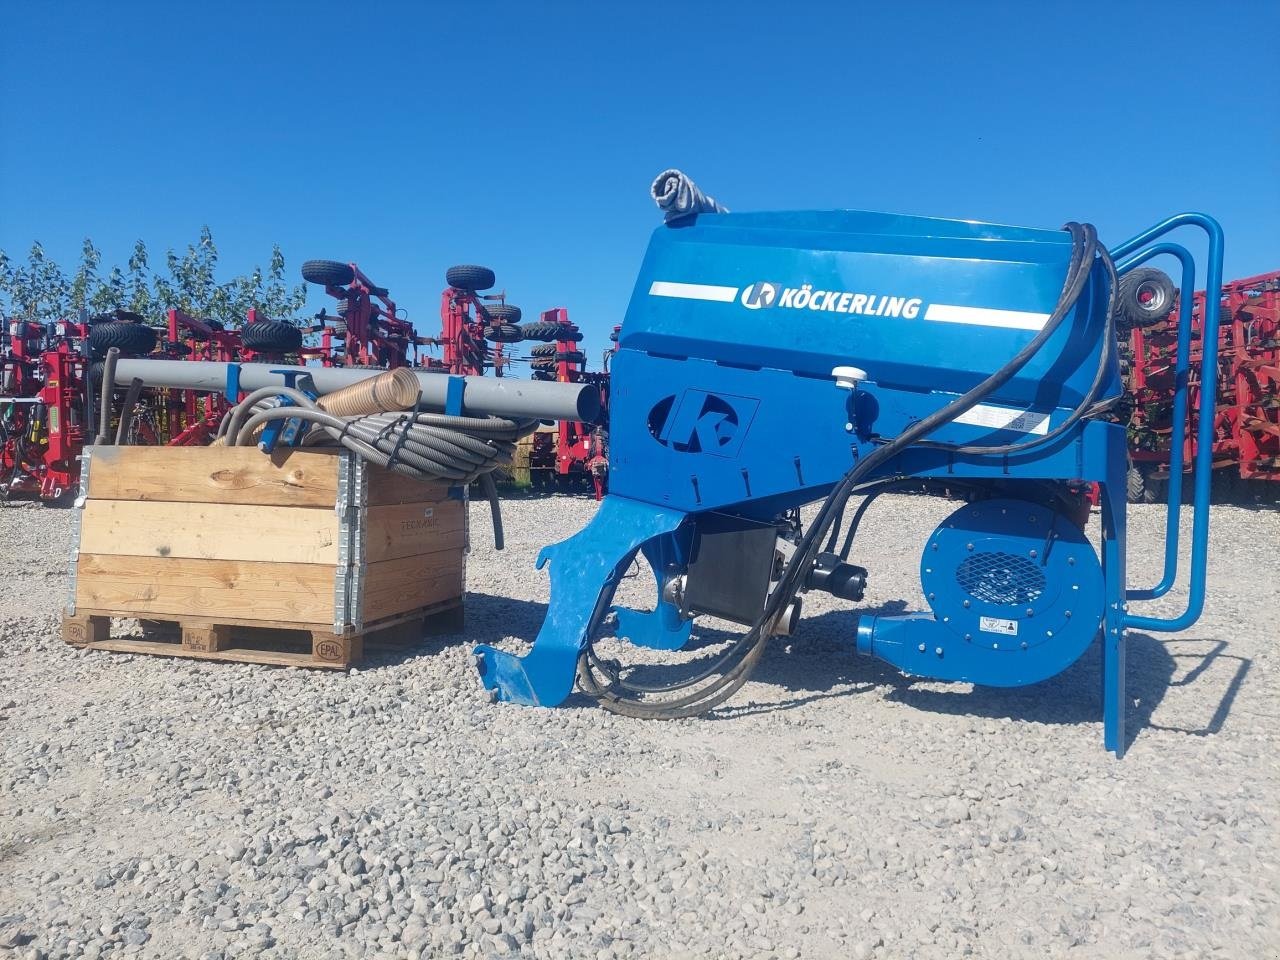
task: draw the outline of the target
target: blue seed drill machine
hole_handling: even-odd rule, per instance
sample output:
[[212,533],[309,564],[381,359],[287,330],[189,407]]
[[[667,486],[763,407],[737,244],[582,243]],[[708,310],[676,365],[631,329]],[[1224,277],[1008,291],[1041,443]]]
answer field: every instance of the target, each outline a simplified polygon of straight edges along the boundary
[[[1153,270],[1126,275],[1161,253],[1182,261],[1176,436],[1186,418],[1194,260],[1185,247],[1161,238],[1181,226],[1207,233],[1207,290],[1221,286],[1222,232],[1215,220],[1197,213],[1174,216],[1108,252],[1087,223],[1051,230],[853,211],[728,213],[678,172],[668,170],[653,186],[668,219],[649,242],[612,365],[609,494],[583,531],[540,552],[539,568],[550,562],[550,609],[530,653],[520,658],[485,645],[475,648],[483,683],[501,700],[550,706],[562,703],[577,683],[607,709],[633,717],[668,718],[700,715],[728,699],[749,677],[772,636],[792,631],[808,590],[858,602],[863,591],[875,549],[854,550],[856,529],[874,494],[907,485],[967,498],[921,545],[920,579],[930,612],[860,616],[849,645],[915,676],[996,686],[1030,685],[1060,673],[1100,639],[1105,744],[1119,756],[1125,748],[1125,630],[1176,631],[1195,623],[1203,606],[1214,393],[1202,394],[1196,460],[1190,599],[1183,615],[1165,620],[1129,612],[1129,601],[1165,595],[1177,575],[1179,490],[1170,484],[1164,579],[1152,589],[1130,590],[1125,582],[1127,453],[1117,341],[1153,301]],[[740,623],[747,632],[676,682],[642,682],[592,647],[605,630],[645,647],[674,650],[685,645],[697,614]],[[640,552],[658,580],[654,610],[614,607],[615,587]],[[1201,351],[1203,370],[1216,370],[1218,303],[1210,296]],[[1101,485],[1101,558],[1086,537],[1088,484]],[[822,502],[808,529],[801,529],[798,507]],[[865,497],[846,524],[845,507],[855,494]]]

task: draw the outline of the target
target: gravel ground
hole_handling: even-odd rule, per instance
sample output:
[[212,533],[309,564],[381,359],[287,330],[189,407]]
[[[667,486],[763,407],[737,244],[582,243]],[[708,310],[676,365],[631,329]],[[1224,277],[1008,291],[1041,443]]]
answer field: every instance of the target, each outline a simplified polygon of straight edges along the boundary
[[[557,711],[493,705],[482,695],[468,655],[471,642],[498,639],[513,650],[537,632],[548,582],[532,565],[537,547],[578,530],[595,508],[583,498],[518,499],[507,506],[508,552],[492,554],[483,510],[474,511],[467,636],[340,674],[71,651],[58,633],[72,512],[0,504],[0,541],[9,565],[0,597],[0,957],[433,957],[437,956],[807,958],[1275,958],[1280,951],[1276,640],[1280,512],[1215,507],[1208,610],[1195,629],[1172,637],[1132,636],[1129,651],[1132,747],[1120,763],[1102,750],[1096,650],[1055,679],[1027,689],[1005,691],[907,680],[886,667],[837,651],[853,615],[813,596],[797,636],[771,649],[752,683],[716,718],[657,724],[614,717],[579,701]],[[921,602],[916,576],[919,545],[951,505],[922,498],[887,497],[870,512],[863,541],[887,552],[872,561],[868,605]],[[1156,581],[1162,520],[1159,507],[1134,508],[1132,582]],[[1172,613],[1177,598],[1151,605]]]

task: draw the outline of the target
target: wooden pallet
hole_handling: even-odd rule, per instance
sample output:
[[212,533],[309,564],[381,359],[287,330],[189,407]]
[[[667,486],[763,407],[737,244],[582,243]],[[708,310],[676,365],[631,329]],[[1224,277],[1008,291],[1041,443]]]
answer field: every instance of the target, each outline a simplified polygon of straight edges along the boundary
[[463,607],[459,598],[366,624],[362,630],[334,633],[331,624],[306,624],[240,619],[178,618],[148,619],[147,637],[110,637],[111,620],[137,617],[131,612],[79,609],[63,618],[63,637],[66,643],[79,648],[136,654],[146,654],[278,666],[334,669],[344,670],[363,662],[367,648],[387,647],[410,648],[426,637],[460,632],[463,627]]
[[[64,638],[69,644],[95,649],[266,664],[344,669],[361,662],[366,643],[419,640],[426,628],[439,632],[460,629],[465,567],[465,507],[444,485],[422,483],[371,466],[341,449],[287,449],[265,456],[253,448],[94,446],[84,462]],[[154,626],[143,639],[110,637],[111,619],[132,618],[148,624],[169,624],[167,638]]]

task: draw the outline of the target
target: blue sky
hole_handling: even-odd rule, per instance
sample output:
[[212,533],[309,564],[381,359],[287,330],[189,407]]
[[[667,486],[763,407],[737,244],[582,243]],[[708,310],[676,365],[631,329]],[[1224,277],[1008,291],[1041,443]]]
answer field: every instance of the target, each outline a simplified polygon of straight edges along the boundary
[[1216,215],[1226,228],[1228,278],[1280,268],[1280,58],[1272,48],[1280,29],[1280,2],[974,2],[593,4],[583,3],[54,3],[7,3],[0,43],[0,248],[21,255],[35,238],[67,266],[90,235],[110,262],[124,262],[137,236],[157,255],[211,227],[228,275],[266,261],[273,241],[281,244],[293,275],[303,258],[353,259],[408,308],[421,333],[435,333],[444,269],[457,261],[486,263],[527,315],[562,304],[587,332],[593,360],[625,308],[648,235],[660,220],[646,193],[654,173],[679,166],[732,209],[857,208],[1055,226],[1068,219],[1091,220],[1113,244],[1173,212],[1196,208]]

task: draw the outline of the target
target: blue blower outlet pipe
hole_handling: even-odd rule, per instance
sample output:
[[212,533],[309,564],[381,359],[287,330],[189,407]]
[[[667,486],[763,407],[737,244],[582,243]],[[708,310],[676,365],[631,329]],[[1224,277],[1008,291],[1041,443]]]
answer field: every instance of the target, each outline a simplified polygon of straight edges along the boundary
[[[549,706],[563,702],[576,683],[606,708],[629,716],[663,718],[699,715],[725,701],[745,683],[773,635],[794,629],[804,592],[821,590],[855,603],[861,597],[873,551],[854,552],[856,527],[875,494],[906,484],[967,499],[923,544],[920,577],[931,612],[860,618],[854,646],[916,676],[1000,686],[1035,683],[1061,672],[1099,638],[1103,648],[1103,714],[1106,746],[1119,755],[1124,749],[1124,630],[1183,629],[1203,606],[1210,442],[1202,435],[1195,452],[1196,494],[1189,610],[1174,620],[1130,616],[1126,600],[1163,594],[1176,576],[1176,542],[1171,544],[1165,579],[1152,591],[1127,591],[1124,556],[1127,458],[1125,427],[1110,411],[1122,395],[1117,343],[1136,313],[1127,272],[1157,254],[1173,254],[1182,264],[1183,323],[1196,265],[1184,248],[1161,239],[1176,228],[1196,227],[1208,234],[1208,288],[1220,284],[1222,236],[1216,221],[1196,213],[1173,217],[1109,252],[1088,224],[1050,230],[852,211],[728,213],[670,170],[660,180],[669,214],[677,197],[692,198],[651,237],[611,365],[610,492],[583,531],[540,552],[538,567],[550,566],[552,601],[530,653],[518,657],[485,645],[475,648],[482,681],[500,700]],[[696,673],[668,683],[642,682],[594,645],[611,626],[619,638],[660,650],[683,647],[698,615],[741,623],[746,633]],[[639,611],[614,603],[615,588],[638,555],[645,557],[656,578],[653,608]],[[1098,487],[1101,506],[1101,557],[1083,532],[1090,513],[1082,491]],[[1217,301],[1207,298],[1203,366],[1216,364]],[[1212,431],[1212,395],[1202,397],[1201,432]],[[1186,376],[1191,338],[1181,337],[1177,369]],[[821,501],[807,530],[800,525],[799,506]],[[847,524],[846,507],[857,494],[866,496]],[[1171,499],[1168,530],[1177,531],[1177,506]],[[1189,415],[1182,392],[1177,416]]]

